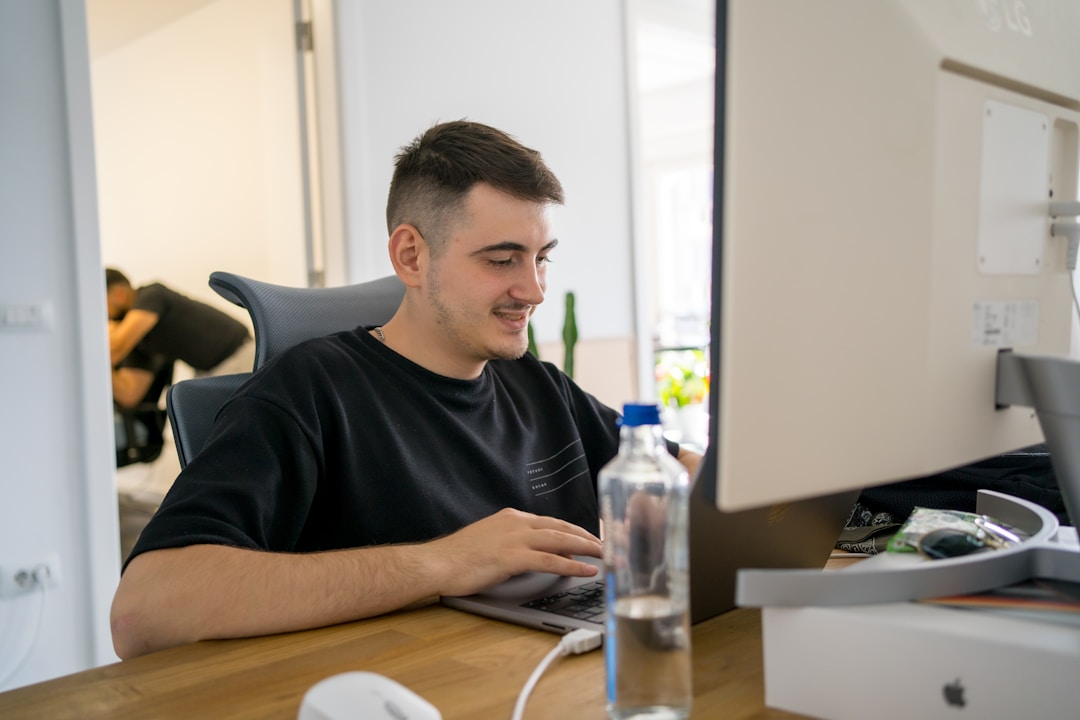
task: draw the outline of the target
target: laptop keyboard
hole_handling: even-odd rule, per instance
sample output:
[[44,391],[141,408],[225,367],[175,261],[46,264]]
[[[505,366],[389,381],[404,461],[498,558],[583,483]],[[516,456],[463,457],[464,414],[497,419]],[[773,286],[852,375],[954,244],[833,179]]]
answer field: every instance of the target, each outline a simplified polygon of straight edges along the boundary
[[559,615],[603,624],[606,618],[606,611],[603,581],[594,581],[573,588],[569,590],[524,603],[524,607],[546,611]]

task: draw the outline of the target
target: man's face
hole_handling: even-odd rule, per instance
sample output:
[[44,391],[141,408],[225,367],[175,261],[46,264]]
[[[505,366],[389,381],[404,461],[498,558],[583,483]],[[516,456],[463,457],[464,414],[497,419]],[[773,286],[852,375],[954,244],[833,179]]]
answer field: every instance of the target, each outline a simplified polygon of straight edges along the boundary
[[442,339],[447,341],[444,350],[465,367],[476,364],[481,369],[485,360],[519,358],[527,351],[527,325],[531,315],[544,298],[548,257],[558,241],[553,238],[548,205],[517,199],[483,184],[473,186],[467,197],[464,216],[448,232],[445,246],[428,268],[426,294]]
[[117,321],[121,320],[130,308],[131,304],[132,289],[118,284],[110,287],[107,291],[106,297],[108,318],[113,321]]

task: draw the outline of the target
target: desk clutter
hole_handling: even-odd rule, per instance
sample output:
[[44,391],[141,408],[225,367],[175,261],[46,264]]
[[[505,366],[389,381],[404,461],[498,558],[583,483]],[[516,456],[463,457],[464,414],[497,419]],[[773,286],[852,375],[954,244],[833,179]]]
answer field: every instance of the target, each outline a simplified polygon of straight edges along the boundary
[[1033,502],[1053,513],[1063,526],[1070,523],[1046,445],[1040,444],[933,475],[867,489],[860,494],[836,546],[839,551],[873,555],[886,550],[889,542],[917,507],[975,513],[978,490],[991,490]]

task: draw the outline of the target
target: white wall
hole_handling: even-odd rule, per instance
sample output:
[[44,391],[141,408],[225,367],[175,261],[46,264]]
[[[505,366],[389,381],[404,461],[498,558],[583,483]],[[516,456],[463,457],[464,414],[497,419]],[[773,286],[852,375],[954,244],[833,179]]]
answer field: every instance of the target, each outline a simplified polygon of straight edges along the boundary
[[[246,320],[248,313],[227,303],[206,285],[211,271],[226,270],[285,285],[305,285],[295,46],[291,0],[216,0],[94,58],[92,71],[103,260],[123,270],[137,285],[157,280]],[[91,23],[123,22],[106,14],[113,6],[92,5]]]
[[564,291],[576,292],[579,330],[583,340],[633,337],[629,150],[622,9],[619,0],[546,0],[542,2],[396,0],[392,2],[338,0],[338,20],[349,249],[350,280],[356,282],[390,273],[386,252],[385,201],[395,152],[435,122],[467,118],[499,127],[540,152],[563,183],[567,199],[559,228],[560,244],[549,272],[548,302],[536,313],[535,325],[539,341],[553,341],[561,335]]
[[[439,120],[468,117],[502,127],[542,152],[564,183],[568,199],[559,231],[561,242],[550,276],[549,300],[537,315],[535,326],[541,343],[559,343],[565,291],[576,291],[579,329],[578,378],[588,389],[615,406],[635,395],[627,111],[622,7],[619,0],[508,3],[497,0],[460,0],[455,2],[340,0],[336,3],[338,62],[339,85],[347,216],[346,269],[328,268],[328,276],[352,283],[388,274],[384,204],[395,152],[417,134]],[[210,270],[227,269],[285,284],[304,285],[295,85],[289,0],[217,0],[93,60],[103,255],[106,263],[124,269],[137,284],[157,278],[187,293],[222,305],[205,283]],[[561,347],[543,347],[544,358],[561,361]],[[328,45],[325,34],[316,36],[316,48]]]
[[119,552],[116,495],[112,485],[111,416],[107,384],[99,381],[108,374],[94,180],[86,25],[82,0],[0,1],[0,223],[0,304],[37,305],[46,308],[46,327],[20,330],[0,326],[0,457],[3,469],[0,479],[0,567],[35,563],[54,552],[60,559],[62,583],[45,596],[43,621],[35,642],[37,595],[0,600],[0,678],[6,674],[29,646],[31,652],[19,671],[0,690],[83,669],[112,658],[107,612],[118,577]]

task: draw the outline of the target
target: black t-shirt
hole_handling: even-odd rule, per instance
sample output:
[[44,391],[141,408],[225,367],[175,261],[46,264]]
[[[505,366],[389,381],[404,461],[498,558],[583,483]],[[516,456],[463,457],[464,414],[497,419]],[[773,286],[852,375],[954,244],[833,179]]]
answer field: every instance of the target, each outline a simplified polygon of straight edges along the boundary
[[249,336],[248,329],[243,323],[215,308],[187,297],[159,283],[155,283],[138,288],[132,308],[152,312],[158,315],[158,322],[143,338],[136,347],[147,356],[159,355],[180,360],[198,370],[210,370],[233,354]]
[[306,342],[272,359],[223,406],[208,444],[183,471],[135,546],[132,556],[153,549],[209,543],[275,551],[301,552],[427,540],[450,533],[507,506],[558,517],[598,533],[597,473],[618,451],[617,413],[580,389],[558,369],[529,355],[514,361],[490,361],[476,380],[457,380],[434,374],[408,361],[360,329]]

